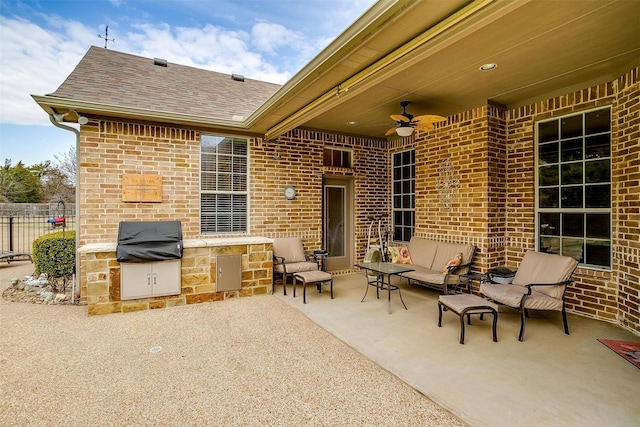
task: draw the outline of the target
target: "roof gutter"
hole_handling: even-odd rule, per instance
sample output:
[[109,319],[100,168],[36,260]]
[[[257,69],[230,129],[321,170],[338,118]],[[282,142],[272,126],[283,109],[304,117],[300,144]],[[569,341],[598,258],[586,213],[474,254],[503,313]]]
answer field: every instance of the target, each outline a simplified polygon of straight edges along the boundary
[[115,105],[94,103],[49,96],[31,95],[34,100],[51,116],[54,112],[54,108],[60,109],[77,110],[89,114],[104,115],[116,117],[131,118],[142,120],[167,122],[173,124],[194,125],[200,127],[211,127],[228,129],[233,130],[246,131],[245,121],[239,121],[183,114],[178,114],[170,112],[126,107]]
[[[75,205],[79,207],[80,201],[80,195],[78,190],[79,186],[79,162],[77,161],[79,153],[80,134],[79,130],[61,123],[55,119],[53,111],[49,112],[49,119],[53,125],[64,130],[70,131],[75,134],[76,174],[76,180],[75,184],[76,188],[75,195]],[[75,258],[75,266],[74,278],[72,284],[72,292],[73,302],[75,303],[80,296],[80,287],[76,287],[77,281],[75,277],[75,272],[80,271],[80,259],[77,255]],[[79,239],[78,239],[81,223],[80,219],[81,213],[80,215],[81,210],[77,209],[76,212],[76,226],[78,230],[75,241],[75,252],[78,253],[79,245]]]
[[271,110],[277,108],[295,95],[297,87],[308,85],[319,78],[341,60],[343,56],[356,49],[378,28],[394,16],[409,8],[419,0],[379,0],[356,21],[351,25],[297,73],[282,86],[265,102],[247,118],[246,123],[248,127],[252,126]]
[[[400,62],[438,36],[442,34],[496,1],[497,0],[475,0],[475,1],[428,30],[398,48],[384,57],[354,75],[314,100],[299,110],[266,131],[265,139],[269,140],[281,135],[294,128],[299,126],[325,112],[341,102],[339,95],[356,88],[373,77],[382,73],[391,66]],[[336,54],[335,50],[330,50],[322,54],[321,58],[329,58]],[[296,87],[291,88],[286,85],[281,90],[292,91]],[[281,99],[284,94],[277,93]],[[269,102],[276,102],[272,98]]]

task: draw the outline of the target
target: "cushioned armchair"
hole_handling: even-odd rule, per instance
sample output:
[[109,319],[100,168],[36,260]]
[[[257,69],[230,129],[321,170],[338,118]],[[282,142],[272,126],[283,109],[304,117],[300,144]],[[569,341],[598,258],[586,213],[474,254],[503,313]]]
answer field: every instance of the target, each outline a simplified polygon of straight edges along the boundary
[[286,282],[288,276],[293,276],[294,273],[299,272],[318,270],[318,263],[315,255],[305,253],[301,239],[298,237],[288,237],[284,238],[275,238],[273,245],[273,274],[272,293],[275,288],[276,275],[282,275],[284,293],[286,296]]
[[521,325],[519,337],[519,341],[523,341],[526,323],[527,310],[549,310],[562,312],[565,334],[569,334],[566,311],[564,302],[566,287],[572,282],[571,277],[577,266],[578,262],[570,257],[532,251],[527,251],[522,261],[511,284],[496,284],[482,283],[480,289],[481,293],[495,302],[520,310],[521,314]]

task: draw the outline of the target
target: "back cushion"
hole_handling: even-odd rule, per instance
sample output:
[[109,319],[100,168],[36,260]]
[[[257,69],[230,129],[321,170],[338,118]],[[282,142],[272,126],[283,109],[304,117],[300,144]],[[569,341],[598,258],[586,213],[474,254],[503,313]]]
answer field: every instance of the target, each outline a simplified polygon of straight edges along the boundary
[[[578,263],[575,259],[569,257],[532,251],[527,251],[521,263],[513,280],[513,285],[525,285],[535,283],[557,283],[565,281],[570,278]],[[563,287],[535,287],[534,290],[548,295],[555,298],[562,298]]]
[[437,242],[437,252],[431,268],[432,270],[443,271],[448,262],[454,258],[457,254],[462,253],[462,260],[461,264],[465,264],[468,263],[473,253],[473,246],[469,245],[449,243],[441,242]]
[[420,266],[431,270],[431,268],[437,247],[437,242],[413,236],[411,239],[408,248],[408,249],[412,264]]
[[290,237],[286,238],[274,238],[273,251],[275,256],[284,257],[286,262],[290,263],[293,262],[302,262],[306,261],[303,245],[301,239],[298,237]]

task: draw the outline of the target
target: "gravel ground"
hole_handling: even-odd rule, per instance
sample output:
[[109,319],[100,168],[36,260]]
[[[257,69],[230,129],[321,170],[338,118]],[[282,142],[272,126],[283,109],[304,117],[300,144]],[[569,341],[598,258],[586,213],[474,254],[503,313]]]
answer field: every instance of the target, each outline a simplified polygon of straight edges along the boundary
[[[149,311],[88,317],[86,306],[26,304],[0,299],[0,426],[111,426],[115,425],[158,426],[301,426],[461,426],[463,422],[318,326],[292,307],[272,296],[265,295],[247,298]],[[12,277],[23,277],[33,269],[28,262],[0,266],[0,290],[7,288]]]

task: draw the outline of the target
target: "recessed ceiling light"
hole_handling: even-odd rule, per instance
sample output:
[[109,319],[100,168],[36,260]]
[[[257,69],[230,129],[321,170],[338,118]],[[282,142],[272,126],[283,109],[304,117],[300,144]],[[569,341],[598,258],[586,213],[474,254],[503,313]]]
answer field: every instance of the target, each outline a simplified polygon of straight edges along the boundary
[[345,123],[350,126],[354,126],[358,123],[355,121],[349,121]]
[[486,63],[488,64],[483,64],[480,68],[481,71],[489,71],[495,69],[497,66],[497,64],[493,63]]

